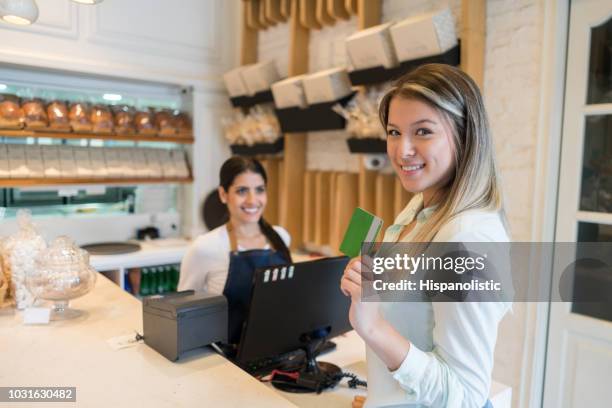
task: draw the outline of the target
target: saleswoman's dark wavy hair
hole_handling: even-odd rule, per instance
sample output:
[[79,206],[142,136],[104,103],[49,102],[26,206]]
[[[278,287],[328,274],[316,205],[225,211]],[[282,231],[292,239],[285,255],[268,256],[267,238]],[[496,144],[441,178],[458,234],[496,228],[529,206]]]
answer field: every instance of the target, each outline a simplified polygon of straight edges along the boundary
[[[222,166],[220,172],[220,186],[227,192],[237,176],[246,172],[252,172],[261,175],[267,187],[267,174],[262,164],[257,160],[253,158],[247,158],[238,156],[234,156],[225,161]],[[275,249],[281,253],[290,263],[292,260],[289,250],[280,236],[275,230],[262,216],[258,222],[262,232]]]

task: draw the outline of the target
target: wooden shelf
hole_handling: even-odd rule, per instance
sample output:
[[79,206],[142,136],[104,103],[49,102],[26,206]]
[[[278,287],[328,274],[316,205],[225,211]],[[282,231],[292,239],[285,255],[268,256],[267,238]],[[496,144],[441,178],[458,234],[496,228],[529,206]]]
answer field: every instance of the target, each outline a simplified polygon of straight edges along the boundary
[[18,130],[0,129],[0,137],[17,137],[21,138],[28,137],[63,139],[94,139],[111,140],[132,141],[137,142],[141,141],[162,142],[166,142],[186,144],[192,144],[194,140],[193,136],[161,136],[153,135],[149,136],[139,135],[119,135],[111,133],[109,134],[91,133],[57,132],[45,130]]
[[36,178],[8,179],[0,179],[0,187],[10,188],[17,187],[45,186],[62,185],[77,185],[100,184],[118,185],[119,184],[138,184],[161,183],[189,183],[193,181],[193,178],[187,178],[50,178],[46,179]]

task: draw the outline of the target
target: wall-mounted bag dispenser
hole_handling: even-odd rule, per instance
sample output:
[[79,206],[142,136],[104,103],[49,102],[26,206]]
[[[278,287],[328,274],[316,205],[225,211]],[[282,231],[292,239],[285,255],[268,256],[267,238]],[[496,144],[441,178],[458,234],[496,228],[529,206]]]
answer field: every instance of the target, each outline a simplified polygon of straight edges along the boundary
[[400,62],[403,61],[413,60],[443,53],[456,46],[458,41],[456,32],[454,19],[450,9],[446,8],[440,11],[414,16],[394,24],[390,29],[391,35],[394,45],[396,54]]
[[380,66],[387,68],[395,67],[398,63],[389,30],[393,23],[386,23],[359,31],[353,34],[346,39],[346,48],[353,68],[357,70]]
[[144,342],[149,346],[170,360],[175,361],[181,357],[185,352],[217,342],[226,342],[228,335],[228,310],[226,297],[219,295],[214,295],[204,292],[189,291],[147,297],[143,298],[143,328]]

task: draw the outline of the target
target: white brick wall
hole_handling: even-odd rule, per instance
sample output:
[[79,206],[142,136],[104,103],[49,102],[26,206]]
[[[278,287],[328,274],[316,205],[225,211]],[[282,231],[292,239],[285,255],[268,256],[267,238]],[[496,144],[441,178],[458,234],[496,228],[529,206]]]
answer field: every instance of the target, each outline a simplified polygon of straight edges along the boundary
[[[543,21],[542,0],[487,0],[487,27],[484,96],[491,123],[503,185],[509,221],[514,241],[530,240],[534,193],[535,157],[538,119],[539,77],[541,45]],[[527,322],[525,305],[515,304],[513,313],[505,318],[499,330],[494,378],[513,387],[513,406],[518,406],[522,370],[523,343],[527,329],[533,322]],[[345,144],[343,132],[316,132],[309,135],[307,151],[307,168],[312,169],[349,171],[358,171],[358,160],[349,154]],[[355,18],[312,33],[310,41],[310,69],[314,71],[341,64],[347,60],[342,41],[357,28]],[[431,11],[449,4],[452,10],[460,30],[461,0],[444,1],[432,0],[383,0],[383,21],[398,20],[414,14]],[[260,58],[276,58],[280,69],[286,75],[286,63],[288,55],[289,27],[285,24],[260,33]]]
[[[531,230],[534,196],[534,179],[536,172],[536,153],[539,106],[540,56],[542,49],[543,11],[542,0],[488,0],[487,5],[487,27],[484,96],[489,115],[498,158],[510,226],[514,241],[528,241],[532,239]],[[521,380],[522,370],[532,363],[528,357],[523,363],[524,356],[531,356],[525,341],[528,332],[534,323],[527,313],[527,304],[516,303],[512,314],[505,317],[499,329],[495,358],[494,378],[513,387],[513,406],[519,406]]]

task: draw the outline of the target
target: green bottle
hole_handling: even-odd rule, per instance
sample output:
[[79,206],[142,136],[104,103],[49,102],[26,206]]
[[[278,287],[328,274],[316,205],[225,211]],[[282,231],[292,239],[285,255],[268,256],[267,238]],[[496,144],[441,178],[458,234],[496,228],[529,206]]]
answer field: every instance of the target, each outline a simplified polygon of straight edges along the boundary
[[141,270],[140,293],[139,291],[140,296],[146,296],[150,294],[150,276],[149,269],[147,268],[141,268]]
[[157,282],[158,286],[157,289],[157,293],[162,294],[166,291],[166,281],[165,276],[166,278],[165,268],[161,266],[157,268],[158,274],[158,278]]
[[166,265],[164,268],[164,292],[169,292],[173,291],[172,271],[170,266]]
[[180,265],[173,265],[172,268],[172,289],[173,291],[177,291],[178,287],[180,272]]
[[150,267],[150,293],[153,294],[157,294],[157,290],[158,284],[157,286],[158,276],[157,269],[156,267],[152,267],[151,269]]

